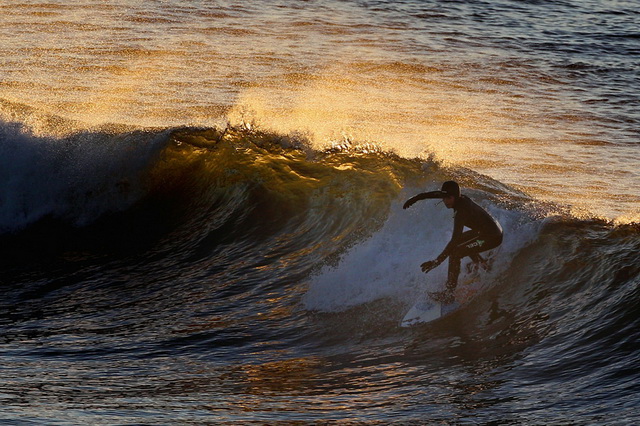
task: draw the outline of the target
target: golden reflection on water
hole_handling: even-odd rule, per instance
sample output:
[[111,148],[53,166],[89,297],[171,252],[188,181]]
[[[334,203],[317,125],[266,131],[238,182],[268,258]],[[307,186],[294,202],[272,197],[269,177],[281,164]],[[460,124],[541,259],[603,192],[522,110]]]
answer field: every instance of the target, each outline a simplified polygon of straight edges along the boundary
[[234,370],[236,377],[240,376],[247,387],[247,392],[251,394],[290,393],[304,393],[315,387],[323,362],[320,358],[314,357],[296,358],[265,362],[260,364],[240,366]]
[[[610,217],[621,216],[632,219],[639,214],[629,209],[640,201],[631,187],[631,200],[613,201],[611,177],[633,183],[636,172],[629,167],[628,150],[609,145],[575,99],[562,99],[563,81],[531,73],[530,69],[490,64],[486,71],[449,63],[450,58],[434,51],[407,57],[393,53],[386,42],[374,42],[386,28],[369,28],[362,34],[353,33],[352,20],[378,24],[373,16],[358,16],[363,10],[347,5],[328,19],[323,8],[298,11],[269,9],[257,11],[250,7],[221,8],[204,4],[177,8],[168,4],[95,4],[85,7],[54,1],[42,4],[3,5],[0,34],[13,42],[0,48],[6,61],[0,86],[1,100],[38,109],[39,115],[58,115],[95,127],[110,123],[144,126],[218,125],[222,122],[256,122],[268,130],[307,135],[318,147],[346,139],[374,143],[406,157],[433,156],[445,163],[467,166],[507,183],[517,184],[541,198],[565,203]],[[557,176],[562,175],[564,184],[558,187]],[[544,100],[535,94],[544,89]],[[548,113],[558,109],[561,102],[562,113]],[[472,54],[482,56],[478,46]]]

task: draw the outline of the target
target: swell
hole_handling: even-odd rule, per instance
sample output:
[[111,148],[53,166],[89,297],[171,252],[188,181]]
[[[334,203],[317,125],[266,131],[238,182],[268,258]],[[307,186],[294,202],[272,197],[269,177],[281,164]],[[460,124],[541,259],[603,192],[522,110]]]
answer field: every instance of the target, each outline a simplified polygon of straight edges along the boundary
[[[458,179],[470,194],[499,218],[506,231],[505,244],[493,254],[493,270],[482,279],[487,291],[457,317],[469,319],[466,327],[486,339],[502,338],[508,348],[519,342],[538,342],[551,335],[567,337],[562,343],[555,342],[550,351],[601,344],[616,335],[621,344],[608,347],[628,351],[626,342],[636,337],[638,285],[640,252],[638,224],[616,225],[603,221],[574,219],[557,207],[542,204],[517,191],[467,169],[449,169],[431,161],[407,160],[368,146],[346,145],[323,151],[309,149],[304,140],[245,128],[209,129],[180,128],[117,133],[87,132],[56,139],[33,136],[14,123],[3,126],[3,172],[3,210],[2,263],[7,306],[28,301],[46,302],[47,297],[81,286],[84,296],[128,282],[135,287],[140,302],[152,292],[155,305],[168,307],[176,293],[183,293],[184,311],[196,313],[210,302],[223,318],[233,306],[243,305],[243,312],[255,312],[264,296],[278,294],[273,303],[281,308],[330,313],[341,322],[362,310],[385,314],[392,333],[406,306],[426,285],[416,265],[439,252],[449,235],[450,213],[435,203],[426,203],[407,212],[400,208],[402,200],[414,192],[437,186],[443,179]],[[431,273],[426,286],[437,287],[444,279],[444,267]],[[574,337],[586,330],[593,334],[579,341]],[[345,342],[351,338],[348,327],[343,327]],[[131,276],[131,269],[145,271]],[[330,337],[340,340],[340,331]]]
[[[511,265],[492,290],[480,298],[470,314],[475,322],[475,334],[489,344],[483,348],[484,356],[507,356],[514,361],[507,375],[514,385],[505,386],[501,393],[520,394],[551,385],[558,390],[553,397],[558,401],[564,401],[584,413],[600,417],[603,413],[596,407],[613,405],[628,413],[637,392],[638,371],[634,368],[638,360],[635,344],[639,339],[640,313],[637,304],[640,293],[640,229],[637,224],[614,226],[609,223],[594,220],[554,219],[545,224],[535,242],[521,251],[511,261]],[[533,402],[522,409],[535,410]]]
[[[598,417],[597,407],[620,407],[624,415],[632,415],[639,377],[635,344],[639,339],[640,230],[637,224],[618,225],[596,220],[579,220],[469,169],[448,168],[431,161],[407,160],[367,145],[348,144],[321,152],[310,149],[303,140],[248,129],[165,129],[145,132],[91,133],[58,139],[35,138],[21,132],[21,139],[31,148],[8,150],[16,160],[32,154],[51,155],[47,179],[33,180],[31,162],[25,161],[22,191],[56,188],[53,207],[37,219],[12,223],[20,226],[0,237],[3,299],[0,301],[0,334],[8,370],[22,379],[7,386],[5,401],[19,401],[25,390],[35,393],[45,384],[64,388],[65,384],[92,388],[82,398],[121,407],[122,396],[145,388],[156,372],[143,368],[123,389],[120,365],[154,365],[169,358],[180,366],[166,372],[170,381],[190,384],[171,389],[171,398],[230,391],[236,396],[243,381],[229,383],[229,375],[282,365],[282,372],[298,361],[310,362],[313,378],[300,391],[301,399],[330,389],[353,389],[369,398],[381,389],[363,385],[361,370],[391,370],[384,389],[400,393],[424,388],[425,381],[441,380],[441,376],[461,378],[481,391],[473,396],[472,419],[492,419],[503,401],[518,401],[518,409],[538,421],[540,388],[553,387],[556,402],[547,407],[551,415],[565,415],[571,403],[584,413]],[[433,189],[445,179],[460,180],[466,192],[499,219],[505,229],[505,243],[491,254],[492,270],[481,277],[483,292],[470,305],[440,321],[407,330],[397,326],[418,293],[444,283],[445,267],[425,275],[418,270],[421,262],[434,256],[450,238],[451,213],[433,201],[402,210],[402,202],[414,192]],[[51,361],[77,372],[78,364],[102,374],[88,379],[83,375],[44,379],[28,375]],[[115,155],[90,157],[91,140],[109,140]],[[136,197],[124,196],[113,189],[126,177]],[[69,174],[84,177],[65,187],[65,167],[83,166]],[[279,392],[280,367],[264,381]],[[202,372],[202,362],[214,366],[214,372]],[[97,206],[90,217],[84,210]],[[93,168],[88,158],[98,158]]]

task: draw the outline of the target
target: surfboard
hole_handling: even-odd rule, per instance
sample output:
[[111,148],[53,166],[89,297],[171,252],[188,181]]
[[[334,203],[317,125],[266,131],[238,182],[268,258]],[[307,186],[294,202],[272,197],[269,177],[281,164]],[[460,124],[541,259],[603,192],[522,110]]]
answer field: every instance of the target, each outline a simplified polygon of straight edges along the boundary
[[400,324],[401,327],[410,327],[419,324],[424,324],[435,320],[457,310],[471,301],[476,294],[478,290],[473,284],[473,280],[468,280],[457,287],[455,291],[455,301],[449,304],[445,304],[432,300],[427,293],[423,294],[420,298],[405,315]]
[[431,322],[454,311],[460,307],[460,305],[457,301],[450,304],[444,304],[431,300],[426,294],[417,302],[416,302],[406,314],[400,324],[401,327],[409,327],[418,324]]

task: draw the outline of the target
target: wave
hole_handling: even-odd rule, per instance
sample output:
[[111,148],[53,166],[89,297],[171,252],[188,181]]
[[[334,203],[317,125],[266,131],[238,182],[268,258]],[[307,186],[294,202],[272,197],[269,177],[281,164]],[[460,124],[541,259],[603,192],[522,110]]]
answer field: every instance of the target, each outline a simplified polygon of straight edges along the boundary
[[[57,138],[35,135],[20,123],[4,122],[0,127],[0,172],[1,190],[0,230],[7,259],[33,258],[34,246],[42,253],[57,256],[70,252],[156,251],[183,261],[214,258],[222,265],[231,265],[238,259],[255,266],[288,261],[298,263],[306,275],[313,271],[303,303],[306,310],[341,311],[387,297],[407,303],[420,291],[437,288],[443,284],[446,266],[441,266],[425,278],[416,265],[439,254],[451,230],[451,212],[435,203],[424,202],[408,211],[401,210],[401,200],[451,177],[461,182],[467,194],[486,207],[503,225],[506,241],[492,253],[495,267],[483,279],[494,287],[517,281],[520,290],[547,280],[558,286],[557,274],[589,275],[603,280],[637,276],[637,255],[628,239],[637,238],[637,224],[617,225],[595,219],[575,219],[560,207],[538,202],[525,194],[465,168],[448,168],[432,160],[405,159],[372,146],[343,142],[323,151],[313,150],[303,138],[263,132],[245,126],[216,129],[183,128],[127,131],[84,131]],[[599,249],[606,245],[621,252],[614,257],[604,256]]]
[[[0,127],[1,219],[0,252],[4,297],[0,309],[0,323],[10,324],[12,341],[30,342],[40,336],[61,342],[46,352],[70,358],[91,356],[98,350],[110,357],[196,352],[207,358],[215,346],[217,356],[235,362],[240,355],[250,360],[306,350],[380,358],[390,346],[403,348],[403,361],[438,356],[444,361],[461,357],[497,366],[509,362],[507,382],[548,384],[550,375],[574,391],[585,376],[598,374],[583,391],[591,396],[592,384],[615,383],[620,400],[635,396],[633,388],[623,384],[637,381],[635,345],[640,327],[636,306],[640,293],[640,225],[574,218],[562,207],[541,203],[523,193],[465,168],[446,167],[435,161],[402,158],[371,145],[345,142],[325,150],[313,150],[303,138],[259,131],[248,127],[151,129],[145,130],[76,132],[63,137],[36,136],[21,124],[4,122]],[[451,212],[433,201],[424,201],[402,211],[402,202],[416,192],[433,189],[449,178],[459,180],[466,193],[496,216],[505,230],[504,244],[491,252],[492,270],[481,277],[483,292],[473,302],[443,321],[405,331],[397,325],[417,294],[443,285],[445,265],[423,276],[417,265],[435,256],[448,241],[452,223]]]
[[561,215],[570,224],[569,209],[537,201],[515,189],[465,168],[444,166],[432,159],[405,159],[372,145],[346,141],[324,150],[314,150],[304,138],[258,131],[250,127],[149,129],[117,131],[113,129],[76,131],[64,136],[39,136],[20,122],[0,122],[0,200],[0,235],[15,235],[44,223],[59,225],[78,230],[114,220],[142,220],[146,214],[155,221],[167,221],[166,232],[198,226],[203,236],[210,230],[226,227],[225,239],[266,236],[297,227],[319,240],[341,235],[340,239],[359,240],[384,226],[379,236],[407,233],[402,224],[407,219],[426,232],[425,239],[443,239],[442,235],[431,235],[429,229],[447,228],[447,210],[423,204],[421,213],[398,211],[398,200],[450,178],[456,179],[507,224],[514,223],[513,237],[519,241],[529,241],[534,231],[523,228],[518,223]]
[[251,251],[268,241],[275,247],[271,256],[280,256],[337,241],[351,241],[377,227],[383,221],[391,201],[401,188],[402,182],[421,166],[389,154],[362,149],[335,148],[322,152],[312,150],[303,139],[253,131],[245,127],[221,129],[154,129],[118,132],[108,130],[75,132],[59,137],[37,135],[21,123],[5,122],[0,125],[0,168],[1,188],[0,235],[11,259],[23,257],[31,259],[34,246],[44,254],[56,255],[71,251],[145,250],[155,244],[182,256],[205,256],[225,245],[234,244],[235,250]]

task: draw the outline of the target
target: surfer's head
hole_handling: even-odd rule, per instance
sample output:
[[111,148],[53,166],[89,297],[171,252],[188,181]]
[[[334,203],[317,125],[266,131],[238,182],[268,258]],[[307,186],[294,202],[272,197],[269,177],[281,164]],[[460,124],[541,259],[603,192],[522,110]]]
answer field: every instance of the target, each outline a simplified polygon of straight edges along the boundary
[[441,190],[444,194],[443,201],[447,208],[453,208],[457,199],[461,195],[460,188],[457,182],[453,181],[447,181],[443,183]]

